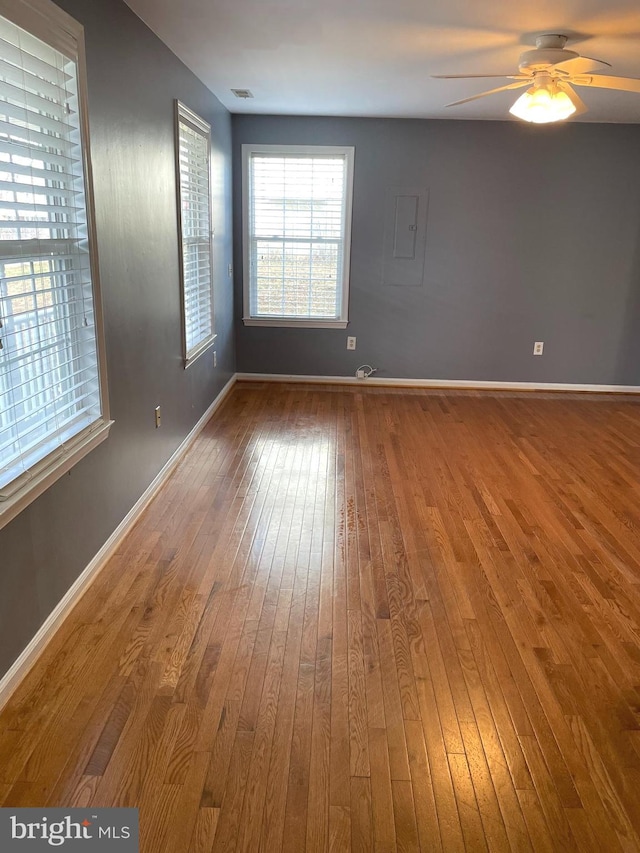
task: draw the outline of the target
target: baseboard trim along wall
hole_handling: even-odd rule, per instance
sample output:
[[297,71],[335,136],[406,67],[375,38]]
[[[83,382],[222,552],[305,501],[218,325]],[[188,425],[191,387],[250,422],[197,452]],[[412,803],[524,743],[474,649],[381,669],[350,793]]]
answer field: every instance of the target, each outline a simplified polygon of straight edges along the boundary
[[531,382],[468,380],[413,379],[373,377],[363,379],[347,376],[326,376],[279,374],[236,373],[237,381],[276,382],[322,384],[330,384],[390,387],[463,390],[493,390],[604,393],[640,394],[640,386]]
[[86,590],[164,483],[215,412],[225,400],[236,382],[236,376],[233,375],[141,496],[47,618],[31,641],[0,681],[0,710],[5,705],[15,690],[36,662],[70,611],[78,602]]

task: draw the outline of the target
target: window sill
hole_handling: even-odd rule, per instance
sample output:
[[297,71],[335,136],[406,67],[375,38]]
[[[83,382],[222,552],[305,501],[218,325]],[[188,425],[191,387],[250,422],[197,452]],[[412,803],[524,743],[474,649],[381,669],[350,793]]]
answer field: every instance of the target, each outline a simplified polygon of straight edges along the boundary
[[0,529],[5,526],[84,457],[107,438],[113,421],[103,421],[94,429],[70,447],[66,453],[58,457],[49,465],[36,473],[30,480],[7,499],[0,502]]
[[324,321],[319,319],[304,319],[272,318],[259,318],[243,317],[243,324],[246,326],[281,327],[292,328],[343,329],[348,326],[348,320],[328,320]]
[[192,365],[196,360],[213,346],[217,338],[217,334],[212,335],[191,350],[184,360],[184,368],[186,369]]

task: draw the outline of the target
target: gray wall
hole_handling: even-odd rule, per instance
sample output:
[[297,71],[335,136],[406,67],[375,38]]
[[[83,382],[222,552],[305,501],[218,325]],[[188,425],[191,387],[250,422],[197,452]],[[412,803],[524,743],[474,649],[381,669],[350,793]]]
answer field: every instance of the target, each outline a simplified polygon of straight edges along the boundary
[[[233,116],[237,359],[239,372],[351,375],[363,361],[378,367],[380,377],[640,384],[640,126],[580,124],[538,128],[514,122],[482,122],[243,116]],[[351,267],[350,323],[347,330],[305,330],[244,327],[241,322],[242,278],[239,159],[241,143],[353,144],[356,148]],[[428,187],[430,192],[424,283],[421,287],[390,287],[381,280],[385,197],[391,186]],[[346,334],[357,336],[357,352],[346,352]],[[545,341],[544,356],[532,357],[535,340]]]
[[[110,535],[235,371],[232,310],[233,294],[226,267],[231,261],[231,131],[229,114],[212,95],[120,0],[60,0],[59,5],[85,25],[88,71],[89,107],[99,255],[105,314],[111,408],[115,424],[108,439],[0,532],[0,674],[9,667],[65,592]],[[215,293],[218,367],[214,370],[211,350],[185,371],[182,366],[173,121],[174,98],[178,98],[213,124],[213,149],[215,249]],[[162,405],[163,426],[155,430],[154,406]]]

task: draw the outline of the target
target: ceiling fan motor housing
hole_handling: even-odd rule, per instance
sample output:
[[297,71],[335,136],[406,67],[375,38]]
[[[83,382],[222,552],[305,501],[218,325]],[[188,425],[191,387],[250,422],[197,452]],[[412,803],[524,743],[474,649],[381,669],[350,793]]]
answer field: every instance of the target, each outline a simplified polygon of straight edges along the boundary
[[571,50],[551,48],[552,49],[537,49],[528,51],[522,54],[519,61],[519,69],[521,72],[542,70],[543,69],[571,59],[577,58],[579,54]]
[[562,62],[579,57],[579,53],[563,48],[567,41],[567,36],[556,34],[545,34],[536,37],[536,48],[525,52],[520,56],[519,65],[520,72],[530,72],[544,69]]

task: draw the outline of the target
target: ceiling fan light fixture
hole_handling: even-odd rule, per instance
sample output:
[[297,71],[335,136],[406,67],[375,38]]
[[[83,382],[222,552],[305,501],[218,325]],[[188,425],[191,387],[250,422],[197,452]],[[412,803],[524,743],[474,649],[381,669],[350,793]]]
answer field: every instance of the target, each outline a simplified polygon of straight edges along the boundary
[[576,108],[567,94],[555,86],[535,86],[529,89],[517,99],[508,112],[525,121],[535,123],[551,123],[565,120],[576,112]]

